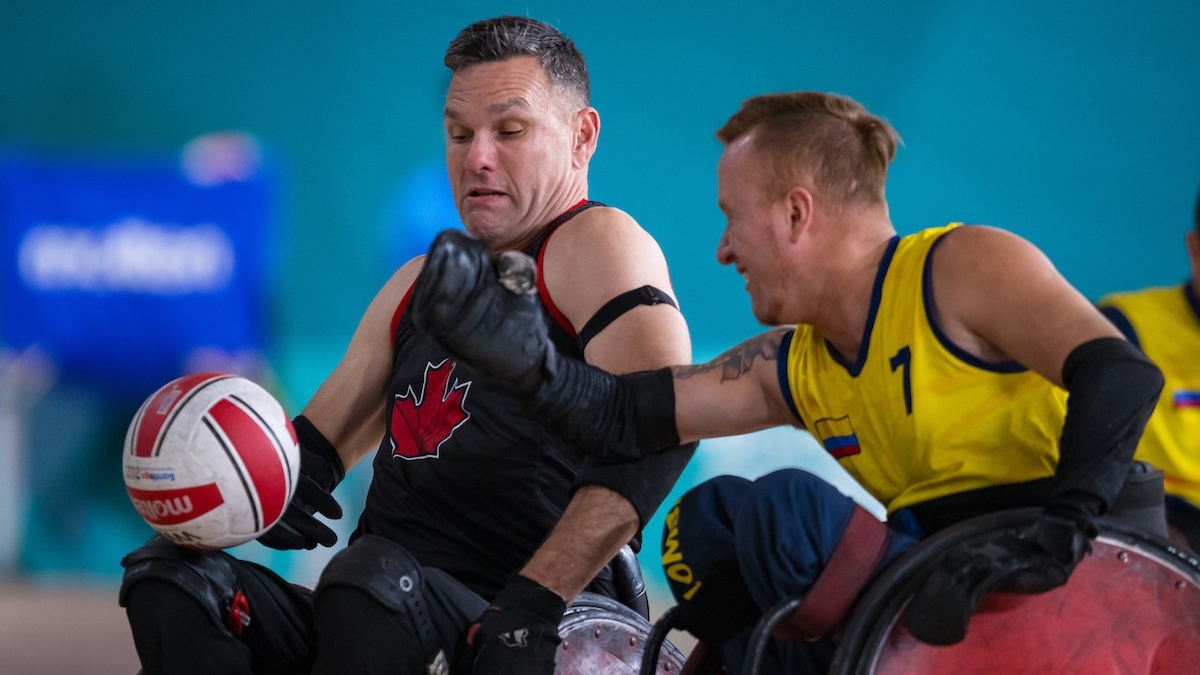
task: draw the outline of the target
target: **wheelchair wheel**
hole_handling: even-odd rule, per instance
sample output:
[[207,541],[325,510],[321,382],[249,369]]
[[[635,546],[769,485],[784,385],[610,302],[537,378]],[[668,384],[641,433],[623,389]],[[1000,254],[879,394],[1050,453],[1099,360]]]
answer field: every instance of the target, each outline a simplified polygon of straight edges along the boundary
[[1200,665],[1200,560],[1165,539],[1105,520],[1092,544],[1092,553],[1080,563],[1065,586],[1040,595],[993,593],[986,595],[970,622],[966,638],[956,645],[937,647],[916,641],[898,622],[926,570],[951,547],[1007,527],[1024,525],[1038,516],[1037,508],[995,513],[966,521],[936,534],[902,556],[877,579],[856,606],[846,624],[829,675],[1000,675],[1041,675],[1047,673],[1087,673],[1091,675],[1141,675],[1196,672]]
[[[556,675],[636,675],[640,669],[644,647],[652,628],[647,619],[625,605],[601,595],[584,593],[570,604],[559,627],[559,635],[562,640],[557,655]],[[681,652],[670,641],[664,641],[659,651],[657,675],[678,675],[685,660]]]

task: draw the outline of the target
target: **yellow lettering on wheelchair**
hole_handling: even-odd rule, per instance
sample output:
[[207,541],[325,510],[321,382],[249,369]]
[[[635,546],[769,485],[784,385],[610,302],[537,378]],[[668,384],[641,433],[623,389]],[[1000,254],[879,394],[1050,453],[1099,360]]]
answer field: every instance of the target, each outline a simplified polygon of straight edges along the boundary
[[693,571],[690,566],[684,563],[677,563],[664,568],[666,575],[671,580],[688,587],[682,594],[683,599],[690,600],[702,585],[701,581],[695,579]]
[[680,500],[677,500],[665,517],[665,526],[669,529],[676,530],[678,521]]
[[682,560],[682,555],[679,551],[679,543],[675,535],[678,530],[672,530],[664,542],[664,548],[661,562],[665,567]]
[[666,535],[664,540],[662,557],[661,562],[667,577],[671,580],[688,587],[682,595],[683,599],[690,600],[703,583],[695,579],[692,568],[684,562],[678,537],[679,500],[665,516]]
[[678,504],[666,515],[665,522],[668,531],[665,538],[661,563],[664,567],[682,560],[682,554],[679,550],[678,531],[678,515],[679,509]]
[[681,584],[688,585],[692,584],[694,580],[693,572],[689,565],[682,563],[677,563],[664,568],[668,578]]

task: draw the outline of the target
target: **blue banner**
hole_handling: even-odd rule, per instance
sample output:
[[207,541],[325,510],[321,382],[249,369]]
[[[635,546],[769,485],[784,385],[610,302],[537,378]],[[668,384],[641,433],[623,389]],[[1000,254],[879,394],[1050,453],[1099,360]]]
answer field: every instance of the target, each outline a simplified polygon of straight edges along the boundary
[[174,378],[207,353],[232,355],[262,351],[266,339],[268,263],[272,233],[272,196],[269,182],[261,171],[232,180],[198,180],[186,174],[173,156],[154,159],[79,160],[13,151],[3,156],[0,172],[0,345],[18,350],[35,345],[46,352],[64,375],[141,395]]

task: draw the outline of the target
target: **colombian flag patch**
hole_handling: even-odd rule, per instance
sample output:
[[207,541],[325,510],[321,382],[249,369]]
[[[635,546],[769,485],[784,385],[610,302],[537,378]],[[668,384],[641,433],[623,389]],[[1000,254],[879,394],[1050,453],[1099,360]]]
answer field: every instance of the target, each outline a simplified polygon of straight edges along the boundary
[[1176,408],[1200,408],[1200,390],[1194,390],[1178,389],[1173,392],[1173,401]]
[[848,416],[837,418],[826,418],[819,420],[815,423],[815,433],[828,453],[836,459],[843,458],[861,453],[858,439],[854,431]]

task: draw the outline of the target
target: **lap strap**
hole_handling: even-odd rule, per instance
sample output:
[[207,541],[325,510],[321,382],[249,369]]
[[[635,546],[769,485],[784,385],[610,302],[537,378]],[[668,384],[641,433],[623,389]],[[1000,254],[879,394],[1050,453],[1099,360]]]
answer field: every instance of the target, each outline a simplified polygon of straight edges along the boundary
[[828,636],[846,616],[860,593],[874,573],[885,552],[891,534],[887,527],[859,505],[855,503],[848,526],[825,566],[804,597],[801,604],[786,621],[780,622],[773,631],[776,638],[813,640]]

